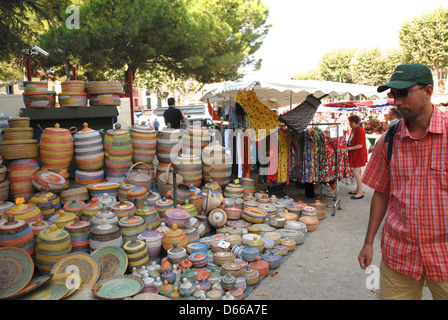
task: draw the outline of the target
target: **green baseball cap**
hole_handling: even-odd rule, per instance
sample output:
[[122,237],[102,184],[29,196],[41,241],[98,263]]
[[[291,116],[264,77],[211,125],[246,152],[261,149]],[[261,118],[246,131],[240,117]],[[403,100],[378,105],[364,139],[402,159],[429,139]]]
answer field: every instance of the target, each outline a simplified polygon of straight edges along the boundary
[[398,89],[402,89],[410,87],[416,84],[434,85],[432,73],[430,69],[426,66],[422,64],[418,63],[413,63],[411,64],[404,64],[397,66],[394,72],[391,77],[389,82],[377,88],[377,92],[382,92],[386,90],[391,88]]

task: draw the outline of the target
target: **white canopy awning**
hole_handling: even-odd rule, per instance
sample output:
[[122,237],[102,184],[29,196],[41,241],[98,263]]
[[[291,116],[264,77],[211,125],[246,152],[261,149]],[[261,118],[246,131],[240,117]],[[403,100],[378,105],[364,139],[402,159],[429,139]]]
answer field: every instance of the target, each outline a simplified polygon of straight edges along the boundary
[[377,93],[377,86],[370,86],[326,81],[306,80],[290,80],[279,82],[275,82],[260,80],[246,80],[242,79],[229,82],[218,83],[215,88],[211,90],[199,99],[202,101],[207,101],[219,103],[229,99],[233,99],[239,91],[254,89],[257,96],[264,104],[270,108],[276,108],[288,105],[299,104],[304,101],[309,94],[313,94],[317,98],[327,95],[330,97],[337,97],[348,93],[354,96],[362,95],[367,98],[373,97],[378,98],[386,97],[386,93]]

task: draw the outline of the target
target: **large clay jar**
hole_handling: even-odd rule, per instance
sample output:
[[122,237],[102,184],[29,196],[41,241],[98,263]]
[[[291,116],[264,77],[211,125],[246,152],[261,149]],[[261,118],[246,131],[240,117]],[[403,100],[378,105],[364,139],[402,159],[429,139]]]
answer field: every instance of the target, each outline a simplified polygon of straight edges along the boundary
[[40,158],[43,167],[50,169],[66,170],[69,166],[72,160],[74,151],[74,147],[72,135],[68,129],[62,128],[56,122],[55,127],[50,127],[45,129],[41,136],[39,144],[39,150]]
[[129,131],[121,129],[121,124],[117,123],[114,130],[108,130],[105,135],[104,140],[105,165],[106,171],[106,181],[124,181],[126,178],[126,174],[132,163],[132,159],[133,149]]
[[192,154],[183,154],[183,153],[177,157],[173,162],[177,171],[183,178],[183,183],[188,185],[192,185],[197,187],[201,186],[202,182],[202,163],[199,156]]
[[95,172],[101,170],[103,166],[104,162],[104,150],[103,141],[101,136],[99,132],[88,127],[88,123],[83,123],[83,129],[74,134],[73,138],[74,148],[74,155],[77,166],[80,171],[91,172]]
[[66,255],[70,253],[72,249],[71,239],[70,235],[67,231],[62,229],[58,229],[57,225],[53,224],[50,228],[39,233],[36,242],[36,247],[35,258],[36,266],[39,271],[41,275],[49,274],[54,264],[61,258]]
[[130,129],[130,135],[133,148],[133,162],[152,163],[154,158],[156,154],[157,143],[157,135],[155,130],[149,127],[145,126],[132,126]]
[[162,245],[165,251],[167,251],[175,245],[172,245],[176,242],[179,247],[181,247],[186,248],[188,244],[188,238],[186,234],[183,230],[179,229],[178,228],[176,224],[174,224],[172,228],[165,232],[164,232],[162,241]]
[[132,273],[134,267],[139,270],[142,266],[147,266],[149,263],[149,256],[147,248],[145,242],[140,240],[133,240],[127,242],[122,246],[128,258],[128,272]]
[[204,182],[209,182],[213,181],[222,187],[228,184],[230,181],[232,170],[232,156],[230,150],[225,148],[216,140],[215,142],[210,144],[203,149],[202,157],[203,171],[203,178]]
[[16,220],[14,216],[11,215],[7,217],[7,220],[0,223],[0,247],[16,247],[21,249],[27,252],[30,256],[34,256],[35,250],[35,246],[34,235],[32,230],[28,223],[23,220]]

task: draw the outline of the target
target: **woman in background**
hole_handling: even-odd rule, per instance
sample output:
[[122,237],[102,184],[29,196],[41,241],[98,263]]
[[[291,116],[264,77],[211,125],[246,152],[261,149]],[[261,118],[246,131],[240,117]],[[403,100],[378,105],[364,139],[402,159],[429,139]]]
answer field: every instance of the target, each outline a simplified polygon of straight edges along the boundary
[[355,115],[350,115],[348,118],[350,129],[351,127],[351,133],[348,142],[348,148],[349,160],[350,168],[355,178],[357,186],[356,190],[348,193],[352,194],[351,199],[361,199],[365,196],[362,188],[362,181],[361,183],[362,176],[361,169],[366,165],[367,161],[367,157],[366,136],[365,132],[361,126],[359,125],[361,120],[359,116]]

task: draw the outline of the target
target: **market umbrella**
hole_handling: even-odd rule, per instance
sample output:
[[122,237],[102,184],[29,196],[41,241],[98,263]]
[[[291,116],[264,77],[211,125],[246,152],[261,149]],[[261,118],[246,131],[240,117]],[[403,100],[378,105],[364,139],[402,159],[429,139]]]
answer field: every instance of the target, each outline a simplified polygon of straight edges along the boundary
[[311,93],[316,97],[320,97],[324,95],[334,98],[348,93],[353,96],[376,97],[386,96],[386,94],[376,92],[378,87],[370,86],[326,81],[306,80],[267,81],[263,80],[247,80],[241,79],[233,81],[220,83],[216,84],[216,87],[207,92],[200,100],[220,103],[230,98],[234,98],[240,91],[253,89],[261,102],[271,109],[275,109],[284,106],[298,104],[304,101]]

